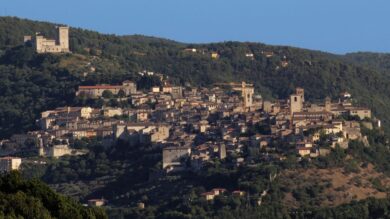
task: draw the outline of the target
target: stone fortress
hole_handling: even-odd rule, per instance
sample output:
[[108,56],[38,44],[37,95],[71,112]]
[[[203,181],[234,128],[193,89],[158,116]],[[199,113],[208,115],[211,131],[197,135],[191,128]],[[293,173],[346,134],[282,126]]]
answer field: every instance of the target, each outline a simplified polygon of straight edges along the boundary
[[69,47],[69,27],[65,26],[58,26],[57,29],[56,39],[48,39],[39,33],[35,33],[37,34],[33,37],[29,36],[24,36],[24,42],[32,42],[33,45],[37,53],[66,53],[70,52]]

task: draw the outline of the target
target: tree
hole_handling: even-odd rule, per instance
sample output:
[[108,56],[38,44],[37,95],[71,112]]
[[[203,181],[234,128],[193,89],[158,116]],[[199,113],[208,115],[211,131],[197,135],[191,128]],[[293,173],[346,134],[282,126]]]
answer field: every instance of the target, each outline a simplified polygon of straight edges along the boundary
[[11,173],[0,176],[0,201],[1,211],[0,216],[7,218],[53,218],[51,217],[60,218],[87,218],[106,219],[107,217],[106,213],[101,209],[84,207],[79,203],[69,198],[63,196],[56,193],[43,183],[36,180],[26,180],[22,178],[19,172],[11,172]]
[[114,97],[113,93],[109,90],[104,90],[102,94],[102,97],[106,99],[110,99]]
[[121,89],[120,91],[119,89],[118,96],[118,97],[122,98],[126,96],[126,93]]

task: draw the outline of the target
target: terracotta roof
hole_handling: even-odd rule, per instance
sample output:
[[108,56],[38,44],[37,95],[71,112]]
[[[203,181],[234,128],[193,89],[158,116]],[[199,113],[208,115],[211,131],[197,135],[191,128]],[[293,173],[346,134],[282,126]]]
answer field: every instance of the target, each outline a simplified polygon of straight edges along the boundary
[[79,89],[119,89],[123,87],[124,86],[118,85],[96,85],[94,86],[79,86]]

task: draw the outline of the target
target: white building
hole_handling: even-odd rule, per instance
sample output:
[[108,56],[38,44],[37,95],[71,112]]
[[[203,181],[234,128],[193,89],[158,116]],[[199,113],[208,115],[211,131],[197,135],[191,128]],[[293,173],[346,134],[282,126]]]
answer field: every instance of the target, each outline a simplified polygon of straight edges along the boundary
[[17,157],[1,157],[0,160],[0,172],[9,172],[13,170],[19,170],[20,166],[22,162],[21,158]]

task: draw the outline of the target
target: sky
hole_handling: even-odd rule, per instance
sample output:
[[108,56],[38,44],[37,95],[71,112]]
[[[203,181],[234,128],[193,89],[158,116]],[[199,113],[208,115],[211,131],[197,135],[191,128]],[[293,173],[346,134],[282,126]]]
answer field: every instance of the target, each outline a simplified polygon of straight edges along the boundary
[[384,0],[62,0],[0,0],[0,16],[14,16],[36,20],[66,24],[70,26],[94,30],[100,32],[120,35],[137,34],[160,37],[188,43],[200,43],[232,41],[258,42],[275,45],[286,45],[330,52],[340,54],[359,51],[390,52],[390,0]]

